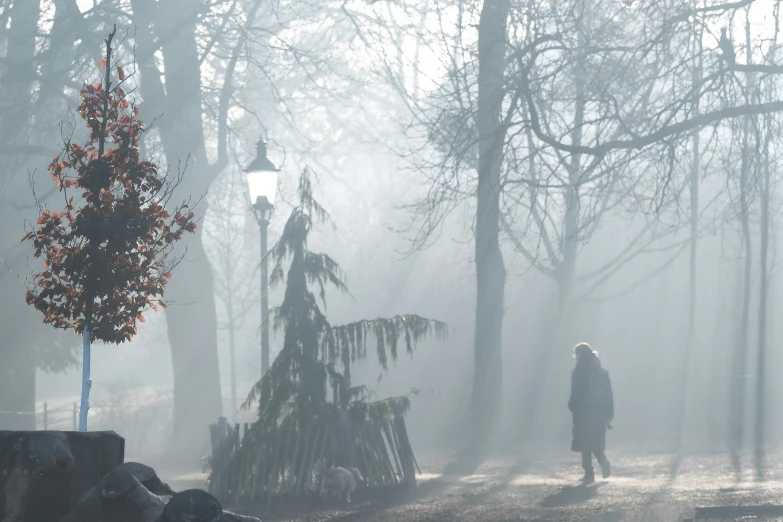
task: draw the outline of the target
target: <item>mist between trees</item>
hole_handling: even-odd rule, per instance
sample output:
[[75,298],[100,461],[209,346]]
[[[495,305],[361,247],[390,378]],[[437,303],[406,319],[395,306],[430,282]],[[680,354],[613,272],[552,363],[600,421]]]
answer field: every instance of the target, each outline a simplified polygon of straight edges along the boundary
[[[70,332],[51,331],[25,303],[23,278],[37,269],[28,246],[19,243],[26,222],[38,217],[31,182],[50,207],[59,205],[45,169],[67,136],[81,144],[88,133],[74,113],[83,83],[97,81],[103,40],[116,22],[115,57],[128,75],[125,89],[149,129],[139,146],[166,173],[183,172],[178,192],[203,203],[196,209],[198,228],[176,248],[183,257],[167,289],[168,308],[151,318],[130,344],[94,347],[94,389],[113,381],[172,389],[170,426],[153,449],[176,461],[194,462],[207,448],[208,426],[220,416],[254,421],[237,407],[260,377],[258,228],[248,206],[243,168],[252,159],[259,134],[267,138],[269,155],[282,168],[277,205],[268,231],[273,245],[296,201],[299,173],[310,168],[316,193],[338,227],[314,229],[310,245],[338,261],[347,275],[351,295],[329,295],[330,322],[413,313],[448,323],[451,334],[445,344],[424,340],[411,359],[403,357],[385,373],[372,358],[358,363],[351,377],[381,398],[419,390],[408,419],[413,445],[481,449],[564,441],[570,437],[566,405],[572,345],[586,339],[599,351],[616,389],[616,442],[644,448],[755,448],[757,468],[763,469],[763,447],[780,442],[777,304],[779,291],[777,239],[782,56],[779,52],[779,1],[569,0],[564,2],[431,0],[397,2],[124,0],[0,0],[0,252],[5,268],[0,278],[0,411],[34,412],[36,399],[75,396],[78,339]],[[0,416],[2,428],[30,428],[30,416]],[[270,304],[282,303],[282,289],[271,289]],[[272,357],[283,346],[280,334],[272,336]]]

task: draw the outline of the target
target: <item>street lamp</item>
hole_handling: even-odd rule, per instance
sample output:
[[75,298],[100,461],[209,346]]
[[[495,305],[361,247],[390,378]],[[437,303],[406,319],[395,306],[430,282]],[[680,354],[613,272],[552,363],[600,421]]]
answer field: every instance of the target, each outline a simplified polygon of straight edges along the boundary
[[268,288],[267,235],[269,222],[274,205],[278,174],[279,170],[266,156],[266,143],[261,138],[257,145],[257,156],[245,170],[247,177],[252,209],[260,227],[261,259],[261,376],[265,374],[269,367]]

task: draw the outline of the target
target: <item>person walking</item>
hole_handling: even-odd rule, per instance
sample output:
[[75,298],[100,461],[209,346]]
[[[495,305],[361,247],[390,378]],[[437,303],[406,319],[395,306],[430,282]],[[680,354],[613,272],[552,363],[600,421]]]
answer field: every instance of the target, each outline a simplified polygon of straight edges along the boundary
[[596,481],[591,458],[595,456],[601,468],[603,478],[608,478],[611,474],[610,464],[605,454],[606,430],[612,428],[611,424],[614,414],[613,394],[608,372],[602,368],[597,352],[587,343],[582,342],[573,347],[576,363],[571,380],[571,392],[568,407],[572,413],[573,429],[572,451],[580,453],[585,474],[582,481],[585,485]]

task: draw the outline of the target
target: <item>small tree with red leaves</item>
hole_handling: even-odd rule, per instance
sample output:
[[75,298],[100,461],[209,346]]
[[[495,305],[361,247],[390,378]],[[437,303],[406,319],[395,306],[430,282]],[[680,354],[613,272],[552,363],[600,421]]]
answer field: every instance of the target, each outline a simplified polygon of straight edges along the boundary
[[[154,163],[140,160],[138,143],[144,131],[137,108],[129,105],[122,87],[126,77],[121,67],[116,67],[119,83],[112,88],[112,41],[117,27],[106,39],[106,55],[99,65],[105,70],[104,82],[86,86],[81,90],[82,102],[78,110],[90,130],[87,144],[80,146],[66,139],[64,151],[54,159],[48,169],[66,201],[64,212],[48,211],[39,203],[40,215],[36,226],[22,239],[33,243],[36,258],[44,258],[44,271],[34,274],[35,286],[27,292],[27,302],[43,313],[45,322],[57,328],[72,329],[83,336],[83,378],[79,429],[86,432],[90,385],[90,342],[98,340],[115,344],[130,340],[136,332],[136,321],[144,321],[143,311],[165,305],[161,299],[173,266],[178,260],[171,257],[172,245],[186,233],[195,231],[194,217],[186,202],[169,212],[166,207],[176,183],[167,182]],[[76,208],[70,189],[81,194],[80,207]]]

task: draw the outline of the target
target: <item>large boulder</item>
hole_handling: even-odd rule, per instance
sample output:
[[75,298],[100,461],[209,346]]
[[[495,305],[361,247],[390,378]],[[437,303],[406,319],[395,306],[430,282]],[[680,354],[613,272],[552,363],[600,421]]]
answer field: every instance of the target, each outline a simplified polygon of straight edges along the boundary
[[149,491],[133,472],[139,470],[123,466],[119,466],[104,477],[99,484],[81,496],[60,522],[98,522],[102,521],[123,522],[153,522],[158,520],[170,496],[159,496]]
[[188,490],[171,495],[171,489],[160,481],[153,469],[142,464],[130,462],[117,467],[103,478],[98,485],[80,497],[70,511],[60,522],[261,522],[256,518],[235,514],[223,510],[219,502],[210,494],[202,490]]
[[99,483],[102,477],[122,463],[124,458],[124,439],[113,432],[5,431],[0,431],[0,522],[51,522],[60,518],[68,511],[78,498]]
[[195,489],[191,489],[175,494],[164,508],[160,522],[261,522],[258,518],[241,515],[224,510],[218,500],[206,491]]
[[184,491],[173,496],[164,509],[162,516],[162,522],[220,522],[223,515],[222,507],[218,500],[213,496],[205,491],[196,489],[193,489]]

